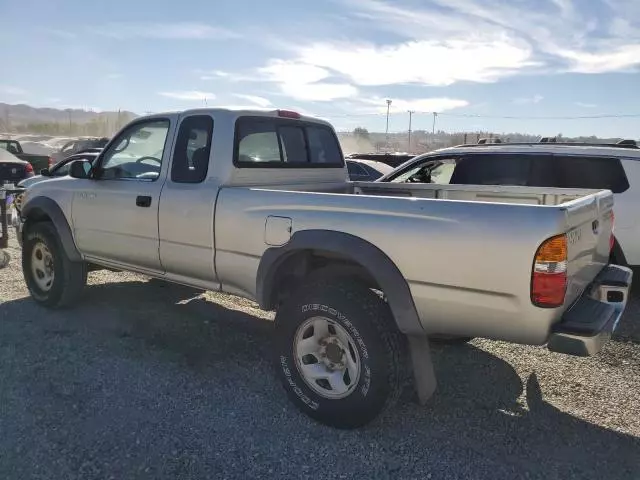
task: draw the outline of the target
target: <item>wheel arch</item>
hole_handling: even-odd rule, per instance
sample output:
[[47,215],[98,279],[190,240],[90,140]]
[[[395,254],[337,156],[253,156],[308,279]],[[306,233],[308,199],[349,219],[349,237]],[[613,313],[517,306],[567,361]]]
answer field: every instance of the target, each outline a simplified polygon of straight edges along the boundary
[[294,233],[290,240],[285,246],[268,248],[263,255],[257,272],[256,297],[261,308],[268,310],[275,308],[281,293],[292,291],[299,282],[313,275],[340,277],[348,276],[357,278],[372,288],[378,288],[384,292],[400,332],[412,335],[423,335],[424,331],[418,316],[408,284],[393,261],[376,246],[359,237],[344,233],[326,230],[306,230]]
[[39,196],[31,199],[22,207],[21,215],[26,222],[22,231],[23,237],[28,230],[30,224],[45,221],[50,221],[54,226],[59,236],[65,252],[71,261],[82,262],[82,257],[75,244],[70,226],[65,215],[59,205],[53,200],[46,197]]

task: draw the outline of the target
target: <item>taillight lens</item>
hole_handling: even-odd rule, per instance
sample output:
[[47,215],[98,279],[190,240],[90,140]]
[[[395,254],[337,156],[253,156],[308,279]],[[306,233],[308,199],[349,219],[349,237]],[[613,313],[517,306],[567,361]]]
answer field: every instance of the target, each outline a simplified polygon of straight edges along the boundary
[[51,168],[54,164],[54,159],[50,156],[48,159],[48,167]]
[[567,239],[566,235],[560,235],[548,239],[540,245],[536,253],[533,268],[531,286],[531,299],[533,304],[539,307],[548,308],[553,308],[561,306],[564,302],[567,284],[567,270],[568,260]]
[[27,163],[25,169],[25,170],[27,174],[31,173],[31,175],[34,171],[33,166],[29,163]]

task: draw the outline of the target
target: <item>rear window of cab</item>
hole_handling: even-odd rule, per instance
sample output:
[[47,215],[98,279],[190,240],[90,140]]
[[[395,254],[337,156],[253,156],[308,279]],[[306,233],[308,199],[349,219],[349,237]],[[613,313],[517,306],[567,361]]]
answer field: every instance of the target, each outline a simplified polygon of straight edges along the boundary
[[336,134],[331,128],[321,124],[290,119],[266,117],[241,117],[236,122],[234,153],[234,165],[241,167],[266,168],[339,168],[344,167],[344,158]]

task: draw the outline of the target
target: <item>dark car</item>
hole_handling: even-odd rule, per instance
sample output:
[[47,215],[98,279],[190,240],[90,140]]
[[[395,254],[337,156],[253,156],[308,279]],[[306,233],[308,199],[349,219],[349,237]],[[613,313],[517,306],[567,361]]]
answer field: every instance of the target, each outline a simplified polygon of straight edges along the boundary
[[347,169],[348,167],[349,179],[352,181],[373,181],[394,170],[393,168],[383,163],[374,161],[360,160],[346,159]]
[[92,151],[87,151],[75,154],[68,157],[59,162],[50,168],[41,170],[39,175],[28,178],[18,183],[17,186],[26,188],[34,184],[52,177],[59,177],[68,175],[71,163],[75,160],[86,160],[93,162],[97,156],[98,156],[102,149],[92,149]]
[[52,158],[48,155],[33,154],[25,152],[20,142],[16,140],[6,139],[0,139],[0,150],[5,150],[19,159],[29,162],[33,168],[34,171],[38,171],[42,169],[52,166],[53,162]]
[[52,153],[53,164],[55,164],[68,157],[74,154],[83,152],[92,149],[101,149],[105,147],[109,141],[109,138],[104,137],[100,138],[82,138],[70,141],[63,145],[59,151]]
[[0,184],[16,184],[23,180],[34,176],[34,170],[32,165],[27,161],[21,160],[7,150],[0,148]]
[[346,156],[346,159],[374,161],[386,164],[394,168],[399,166],[409,160],[415,157],[415,155],[404,153],[353,153]]

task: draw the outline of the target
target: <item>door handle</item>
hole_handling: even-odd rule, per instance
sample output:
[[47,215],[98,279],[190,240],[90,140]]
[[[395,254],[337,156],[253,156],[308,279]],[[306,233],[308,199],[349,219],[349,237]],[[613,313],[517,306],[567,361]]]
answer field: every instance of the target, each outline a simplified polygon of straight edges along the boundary
[[141,207],[150,207],[152,202],[152,200],[151,196],[137,196],[136,199],[136,206]]

